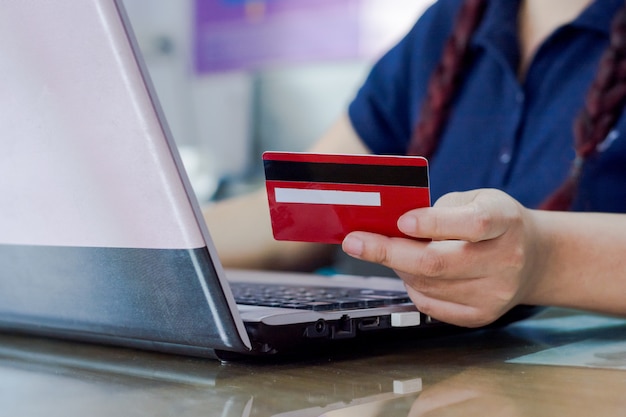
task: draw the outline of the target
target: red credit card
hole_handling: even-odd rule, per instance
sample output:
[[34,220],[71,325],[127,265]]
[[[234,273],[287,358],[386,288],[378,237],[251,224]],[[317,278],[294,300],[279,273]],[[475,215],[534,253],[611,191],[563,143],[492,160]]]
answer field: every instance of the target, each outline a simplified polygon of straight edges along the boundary
[[264,152],[263,157],[267,191],[274,238],[278,240],[317,242],[340,244],[348,233],[354,231],[368,231],[392,237],[406,237],[397,229],[397,219],[409,210],[430,205],[428,163],[425,158],[409,156],[354,155],[281,152]]

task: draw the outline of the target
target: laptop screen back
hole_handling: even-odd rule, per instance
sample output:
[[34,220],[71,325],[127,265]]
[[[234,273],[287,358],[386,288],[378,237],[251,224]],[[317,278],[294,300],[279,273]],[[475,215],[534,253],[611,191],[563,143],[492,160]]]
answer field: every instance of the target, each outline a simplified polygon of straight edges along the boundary
[[5,2],[0,18],[0,41],[3,51],[0,66],[3,81],[0,109],[2,120],[2,146],[0,174],[3,183],[0,199],[4,219],[0,223],[0,242],[14,244],[114,247],[170,248],[196,248],[206,245],[197,225],[166,141],[161,139],[165,133],[145,85],[113,2],[108,1]]
[[0,16],[0,131],[0,208],[0,321],[2,326],[72,336],[79,334],[91,339],[131,340],[185,347],[210,346],[232,350],[245,349],[239,335],[242,325],[232,318],[232,298],[225,294],[218,277],[221,266],[212,262],[210,252],[214,252],[172,141],[140,59],[119,0],[52,0],[43,2],[24,1],[4,2]]

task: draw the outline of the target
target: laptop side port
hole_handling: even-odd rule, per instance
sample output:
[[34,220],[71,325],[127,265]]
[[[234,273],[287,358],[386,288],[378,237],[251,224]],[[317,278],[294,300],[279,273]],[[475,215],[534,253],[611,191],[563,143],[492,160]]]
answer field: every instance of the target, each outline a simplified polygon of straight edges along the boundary
[[329,326],[324,319],[319,319],[314,323],[308,326],[305,330],[305,337],[312,338],[318,338],[325,337],[329,336]]
[[335,322],[332,328],[332,339],[342,339],[354,337],[356,336],[356,327],[353,319],[351,319],[348,315],[344,315],[336,322]]

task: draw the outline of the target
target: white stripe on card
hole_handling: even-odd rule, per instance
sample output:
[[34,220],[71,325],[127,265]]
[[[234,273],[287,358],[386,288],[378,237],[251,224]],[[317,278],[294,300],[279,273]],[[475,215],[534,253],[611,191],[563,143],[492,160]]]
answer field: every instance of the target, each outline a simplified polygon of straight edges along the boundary
[[380,192],[365,192],[351,191],[329,190],[303,189],[281,188],[275,188],[275,194],[276,202],[281,203],[296,203],[317,204],[340,205],[371,206],[381,206]]

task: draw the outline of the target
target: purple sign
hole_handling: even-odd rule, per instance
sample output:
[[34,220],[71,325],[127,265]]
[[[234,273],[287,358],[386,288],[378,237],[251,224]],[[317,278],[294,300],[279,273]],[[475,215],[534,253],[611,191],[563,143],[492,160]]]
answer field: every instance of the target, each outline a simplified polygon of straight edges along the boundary
[[234,70],[246,70],[287,63],[296,63],[353,58],[359,56],[359,12],[360,0],[195,0],[195,68],[199,73]]

